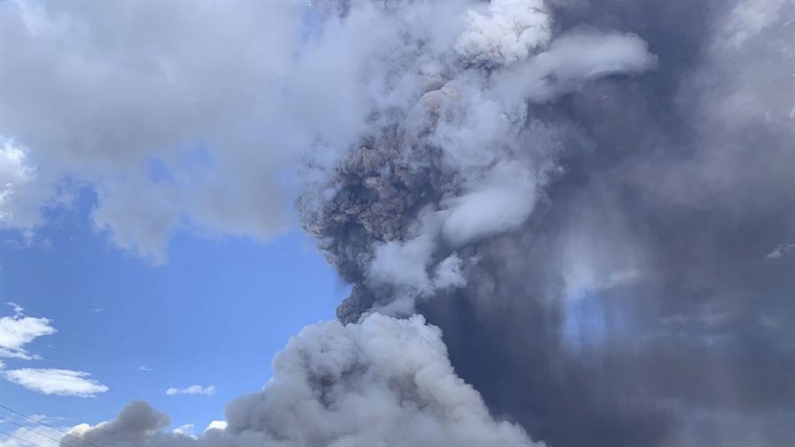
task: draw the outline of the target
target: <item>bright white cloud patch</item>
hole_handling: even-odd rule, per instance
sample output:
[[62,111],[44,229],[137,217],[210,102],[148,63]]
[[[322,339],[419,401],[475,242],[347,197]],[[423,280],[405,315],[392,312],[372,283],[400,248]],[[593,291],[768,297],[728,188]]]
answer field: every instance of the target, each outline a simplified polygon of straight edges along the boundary
[[537,48],[545,44],[550,40],[552,19],[543,0],[525,0],[521,1],[503,0],[494,0],[488,4],[487,11],[469,11],[469,27],[459,38],[455,46],[456,52],[466,61],[477,64],[496,65],[507,65],[516,61],[525,59]]
[[206,427],[204,431],[213,430],[226,430],[226,429],[228,425],[226,421],[216,420],[210,422],[210,424]]
[[29,360],[37,357],[30,354],[25,350],[25,346],[40,337],[52,334],[56,332],[55,328],[51,326],[51,320],[44,318],[37,318],[26,316],[23,308],[13,303],[8,303],[13,309],[14,315],[0,318],[0,358],[15,358]]
[[34,369],[27,368],[5,371],[3,374],[7,380],[35,392],[47,395],[72,396],[84,398],[92,397],[109,391],[108,387],[91,378],[90,374],[85,372],[61,369]]
[[166,389],[166,394],[171,396],[176,395],[200,395],[211,396],[215,394],[216,390],[215,386],[210,386],[204,387],[200,385],[194,385],[184,388],[174,388],[174,387]]
[[[64,369],[42,369],[28,368],[5,370],[6,365],[0,361],[0,375],[9,381],[35,392],[47,395],[90,397],[106,392],[109,388],[90,377],[89,373]],[[26,346],[38,338],[55,333],[56,329],[51,324],[51,320],[46,318],[37,318],[26,316],[22,307],[14,303],[7,303],[12,307],[14,315],[0,318],[0,358],[11,358],[19,360],[31,360],[41,358],[26,351]]]
[[515,166],[501,166],[496,169],[485,183],[476,187],[471,192],[451,200],[449,213],[442,227],[442,232],[446,240],[455,248],[475,240],[502,233],[519,226],[531,215],[536,203],[536,187],[534,175]]
[[193,436],[194,428],[195,428],[194,424],[184,424],[182,425],[177,427],[172,430],[173,433],[188,436]]
[[374,281],[412,287],[423,294],[432,291],[432,285],[426,270],[437,244],[433,230],[428,228],[436,226],[432,224],[426,224],[421,235],[411,240],[404,242],[392,241],[376,248],[375,255],[370,274]]

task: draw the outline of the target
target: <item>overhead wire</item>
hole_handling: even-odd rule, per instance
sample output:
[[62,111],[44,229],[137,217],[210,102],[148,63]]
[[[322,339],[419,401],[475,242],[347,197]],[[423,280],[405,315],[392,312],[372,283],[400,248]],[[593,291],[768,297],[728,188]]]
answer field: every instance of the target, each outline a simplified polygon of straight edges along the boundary
[[62,441],[62,439],[58,439],[50,436],[46,434],[40,432],[32,428],[19,423],[10,419],[0,416],[0,420],[2,420],[12,424],[43,437],[48,439],[59,443],[64,445],[68,447],[77,447]]
[[44,447],[39,444],[20,437],[10,433],[0,430],[0,434],[3,434],[10,437],[23,442],[32,445],[36,447]]
[[[36,418],[34,418],[18,411],[4,405],[0,404],[0,408],[29,420],[35,423],[51,429],[65,436],[79,441],[93,447],[102,447],[94,443],[73,435],[46,423]],[[36,431],[0,416],[0,418],[9,422],[27,429],[35,433]],[[66,443],[61,440],[56,440],[45,435],[38,433],[47,438],[60,442],[69,447],[76,447]],[[1,432],[15,438],[21,439],[17,437],[4,432]]]

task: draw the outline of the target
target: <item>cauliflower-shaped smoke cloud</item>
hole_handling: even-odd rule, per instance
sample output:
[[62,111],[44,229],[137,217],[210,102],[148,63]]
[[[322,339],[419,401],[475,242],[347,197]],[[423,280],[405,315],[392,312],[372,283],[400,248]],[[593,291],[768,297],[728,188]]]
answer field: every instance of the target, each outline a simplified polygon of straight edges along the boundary
[[400,320],[381,315],[373,315],[359,324],[343,325],[335,321],[309,326],[291,340],[274,361],[272,378],[261,391],[232,401],[227,410],[227,426],[225,431],[211,430],[196,439],[175,433],[160,432],[169,419],[141,401],[128,405],[114,421],[74,433],[87,441],[107,447],[177,445],[201,447],[250,446],[355,446],[440,447],[453,445],[523,447],[536,446],[518,425],[494,420],[477,391],[457,377],[449,361],[439,329],[429,325],[419,316]]

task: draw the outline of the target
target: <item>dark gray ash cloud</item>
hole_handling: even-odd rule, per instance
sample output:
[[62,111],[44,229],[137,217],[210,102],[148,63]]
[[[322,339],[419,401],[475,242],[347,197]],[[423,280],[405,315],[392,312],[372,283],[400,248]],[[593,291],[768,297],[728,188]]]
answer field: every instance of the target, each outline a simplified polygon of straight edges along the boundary
[[[550,36],[535,50],[515,52],[513,36],[490,44],[488,31],[476,34],[484,40],[440,63],[439,78],[406,113],[379,127],[348,153],[330,181],[337,190],[320,215],[310,213],[306,223],[354,291],[337,312],[342,321],[354,321],[371,310],[410,314],[416,308],[442,329],[456,371],[479,390],[495,414],[521,423],[533,437],[553,445],[594,446],[786,445],[794,440],[795,402],[793,307],[795,268],[788,248],[795,239],[795,90],[792,83],[795,72],[795,5],[791,2],[625,2],[621,1],[548,1]],[[436,269],[453,258],[459,287],[434,287]],[[491,31],[513,21],[504,15],[492,28],[481,15],[474,22]],[[505,3],[491,2],[492,19],[510,9]],[[427,222],[435,212],[442,223]]]

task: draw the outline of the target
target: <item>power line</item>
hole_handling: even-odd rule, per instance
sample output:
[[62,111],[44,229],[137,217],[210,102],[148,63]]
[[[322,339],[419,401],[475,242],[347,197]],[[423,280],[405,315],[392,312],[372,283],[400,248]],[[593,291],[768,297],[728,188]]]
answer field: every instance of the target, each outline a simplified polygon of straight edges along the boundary
[[44,426],[54,430],[62,434],[71,438],[76,439],[80,441],[93,447],[101,447],[101,446],[76,436],[70,434],[50,425],[43,422],[39,420],[15,410],[1,404],[0,403],[0,408],[4,409],[10,412],[20,416],[33,422]]
[[68,447],[75,447],[59,439],[57,439],[26,426],[4,417],[0,415],[0,420],[3,420],[24,429],[34,433],[38,435],[64,445]]
[[31,441],[25,439],[4,431],[0,430],[0,434],[3,434],[28,444],[32,445],[36,447],[43,447],[41,445]]

